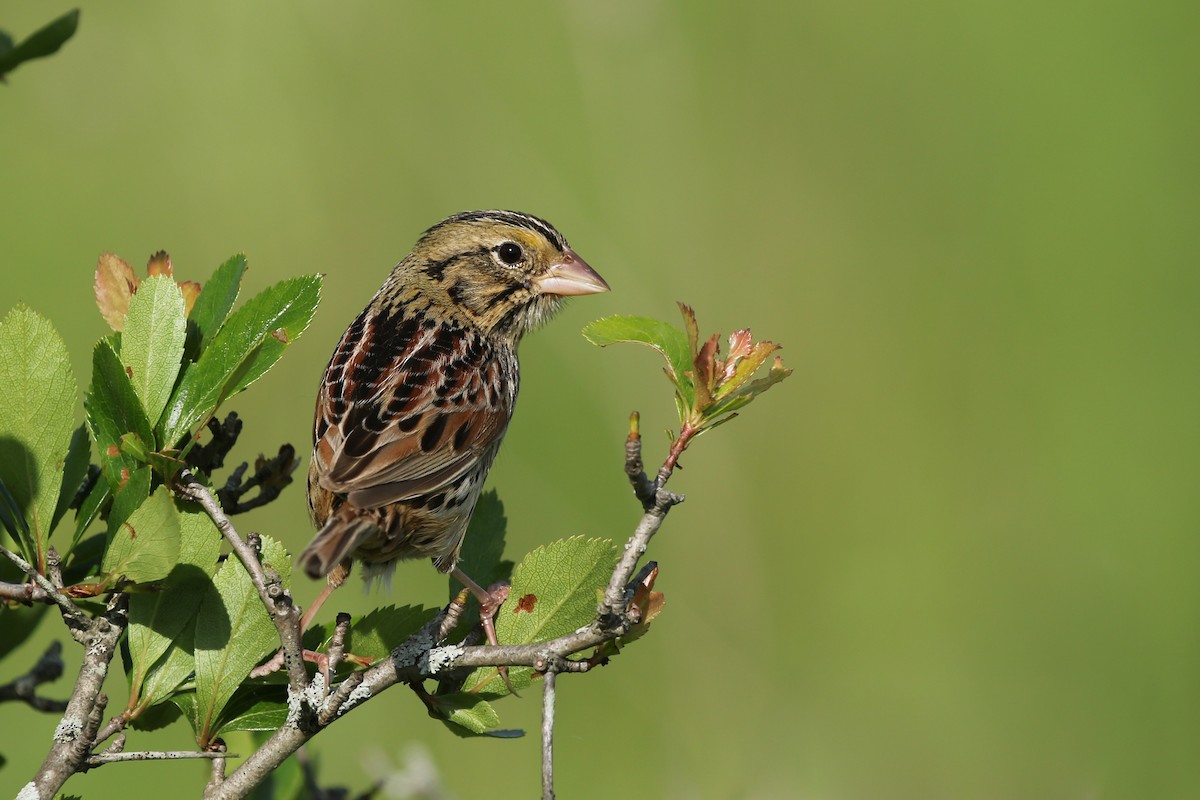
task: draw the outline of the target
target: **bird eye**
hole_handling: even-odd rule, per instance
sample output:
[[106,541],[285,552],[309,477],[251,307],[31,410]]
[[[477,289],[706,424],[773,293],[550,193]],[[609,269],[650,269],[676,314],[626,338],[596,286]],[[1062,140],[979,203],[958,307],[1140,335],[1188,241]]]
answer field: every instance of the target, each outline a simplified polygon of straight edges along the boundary
[[503,263],[510,266],[516,265],[523,259],[524,255],[522,248],[517,244],[513,242],[503,242],[496,250],[498,256]]

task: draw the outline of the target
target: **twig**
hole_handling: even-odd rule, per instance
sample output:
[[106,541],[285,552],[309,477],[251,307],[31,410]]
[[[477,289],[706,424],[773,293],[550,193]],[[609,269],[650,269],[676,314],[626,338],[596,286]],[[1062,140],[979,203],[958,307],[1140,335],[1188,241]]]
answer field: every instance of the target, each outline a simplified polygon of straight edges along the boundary
[[266,574],[255,549],[242,539],[209,490],[193,476],[188,469],[180,470],[177,491],[186,498],[198,503],[205,511],[228,542],[245,568],[279,634],[289,681],[289,691],[297,698],[308,688],[307,672],[304,666],[299,624],[300,614],[289,593],[283,587],[279,573],[272,571],[270,577]]
[[210,744],[210,751],[214,756],[211,765],[209,781],[206,788],[206,792],[214,787],[218,787],[225,780],[226,760],[226,753],[227,749],[224,741],[218,738]]
[[542,800],[555,800],[553,772],[553,733],[555,718],[556,686],[556,671],[552,666],[545,672],[543,682],[543,713],[541,730],[542,758]]
[[55,603],[54,599],[39,585],[31,583],[13,583],[0,581],[0,601],[18,602],[23,604],[38,603]]
[[51,600],[59,606],[68,625],[81,630],[89,627],[92,621],[65,595],[48,579],[20,556],[4,547],[0,547],[0,552],[25,573],[30,576],[37,585]]
[[349,633],[351,622],[351,616],[347,613],[341,612],[336,615],[335,627],[327,652],[327,682],[332,677],[344,656],[346,639]]
[[227,757],[239,757],[235,754],[227,756],[225,752],[193,751],[136,751],[132,752],[102,753],[87,757],[87,766],[91,768],[113,763],[139,761],[201,759],[223,759]]
[[57,680],[63,673],[64,665],[61,655],[62,648],[60,642],[54,641],[46,650],[31,669],[24,675],[0,687],[0,702],[15,700],[23,701],[38,711],[62,713],[67,707],[67,701],[55,700],[38,696],[36,692],[38,686]]

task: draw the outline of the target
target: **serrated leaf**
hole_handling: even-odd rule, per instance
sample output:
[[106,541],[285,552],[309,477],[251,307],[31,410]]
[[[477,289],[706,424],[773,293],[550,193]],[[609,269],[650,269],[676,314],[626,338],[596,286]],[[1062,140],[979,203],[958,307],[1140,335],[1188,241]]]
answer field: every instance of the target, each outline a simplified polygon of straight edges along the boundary
[[[73,431],[65,460],[59,496],[50,528],[56,528],[68,510],[77,493],[80,489],[87,474],[90,458],[90,441],[86,426],[79,426]],[[64,556],[71,551],[69,547],[63,552]]]
[[[371,611],[360,619],[353,621],[347,639],[345,651],[360,659],[374,662],[388,657],[393,649],[402,643],[437,615],[437,610],[416,606],[399,606],[390,605]],[[324,646],[330,634],[330,629],[324,625],[315,627],[314,639],[305,639]]]
[[[125,321],[120,356],[121,361],[140,400],[147,419],[152,423],[158,420],[174,387],[181,365],[186,335],[184,300],[178,285],[173,281],[168,270],[165,274],[154,275],[142,282],[130,301]],[[153,441],[147,443],[153,449]]]
[[138,286],[139,280],[129,264],[114,254],[106,252],[99,257],[94,277],[94,295],[101,315],[114,331],[122,331],[131,299]]
[[80,13],[77,8],[59,17],[32,34],[17,45],[0,52],[0,79],[24,62],[50,55],[58,51],[76,32]]
[[179,556],[180,546],[180,522],[168,490],[161,485],[146,501],[112,531],[101,567],[102,572],[112,580],[123,580],[135,583],[147,583],[164,579],[171,571]]
[[[222,712],[238,688],[255,665],[279,646],[277,633],[245,569],[237,558],[228,558],[217,572],[210,588],[201,602],[197,618],[195,639],[196,705],[195,717],[198,743],[203,747],[215,736]],[[283,546],[270,537],[262,536],[262,561],[279,572],[286,587],[290,579],[290,560]]]
[[141,466],[133,457],[121,450],[122,437],[129,433],[135,434],[145,443],[153,443],[153,433],[136,392],[108,338],[99,341],[94,349],[92,383],[85,401],[85,411],[104,477],[114,491],[118,490],[130,473]]
[[688,337],[684,332],[668,324],[648,317],[617,315],[596,320],[584,327],[582,334],[592,343],[602,347],[619,342],[630,342],[647,345],[660,352],[667,361],[667,374],[676,387],[687,407],[691,408],[695,402],[695,391],[692,381],[686,373],[692,371],[693,366]]
[[[597,606],[596,591],[605,588],[618,559],[617,549],[611,540],[592,539],[576,536],[540,547],[528,555],[514,570],[509,597],[496,615],[497,636],[501,644],[528,644],[549,640],[569,633],[593,620]],[[497,696],[507,694],[508,690],[495,667],[476,669],[464,682],[462,692]],[[530,684],[532,669],[512,666],[509,670],[510,683],[518,690]]]
[[741,388],[780,346],[770,341],[762,341],[751,344],[749,338],[749,329],[742,329],[731,336],[731,349],[738,344],[745,355],[736,355],[731,352],[726,364],[726,373],[715,395],[718,400]]
[[44,567],[43,556],[62,485],[64,467],[73,428],[78,389],[71,370],[65,344],[49,321],[22,305],[17,305],[0,324],[0,446],[0,479],[10,492],[28,527],[21,544],[27,558],[40,568]]
[[[706,420],[714,419],[722,415],[730,413],[745,406],[772,386],[780,382],[792,374],[792,369],[783,367],[782,363],[777,356],[775,362],[766,376],[740,385],[735,391],[705,410],[705,416]],[[709,429],[720,423],[710,423],[706,421],[705,428]],[[727,417],[719,422],[727,421]]]
[[188,316],[188,322],[195,326],[195,343],[189,342],[189,354],[193,361],[202,353],[226,319],[239,293],[242,278],[247,268],[245,256],[239,253],[222,264],[205,284]]
[[253,298],[229,317],[195,364],[186,371],[168,405],[162,426],[164,443],[175,442],[222,403],[261,377],[281,356],[286,347],[300,336],[309,324],[319,300],[321,278],[315,275],[286,280],[276,284]]
[[183,682],[194,669],[193,645],[195,616],[216,568],[222,540],[221,535],[209,517],[195,505],[189,503],[179,510],[180,536],[180,559],[163,582],[163,590],[159,592],[132,594],[129,601],[128,649],[131,661],[130,680],[131,691],[130,708],[160,703]]
[[452,732],[461,736],[465,733],[482,736],[500,725],[500,718],[492,705],[476,695],[464,693],[454,693],[435,697],[434,701],[436,709]]

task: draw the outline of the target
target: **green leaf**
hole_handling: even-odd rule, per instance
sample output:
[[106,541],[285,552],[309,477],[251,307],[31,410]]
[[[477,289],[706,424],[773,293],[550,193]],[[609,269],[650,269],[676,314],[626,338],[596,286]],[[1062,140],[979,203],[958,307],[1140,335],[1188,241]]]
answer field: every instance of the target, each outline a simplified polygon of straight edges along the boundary
[[[242,279],[247,267],[245,255],[238,254],[220,266],[204,285],[188,317],[189,327],[188,353],[193,361],[204,351],[227,317],[239,293]],[[192,325],[195,330],[194,338],[191,329]]]
[[136,392],[110,340],[106,338],[98,341],[93,354],[93,374],[91,387],[85,400],[85,411],[104,477],[115,492],[141,464],[130,455],[122,451],[122,437],[129,433],[135,434],[145,443],[152,443],[154,439],[151,428]]
[[464,693],[455,693],[433,697],[435,709],[453,733],[460,736],[466,733],[483,736],[500,725],[500,718],[492,705],[478,696]]
[[0,79],[24,62],[51,55],[59,50],[65,42],[71,38],[77,30],[80,11],[75,9],[54,20],[25,39],[18,45],[0,52]]
[[49,321],[22,305],[17,305],[0,324],[0,439],[0,479],[10,492],[28,527],[19,542],[28,560],[43,569],[43,556],[63,481],[63,472],[73,429],[78,389],[72,373],[65,344]]
[[93,521],[97,518],[105,504],[112,498],[111,488],[107,480],[99,479],[85,498],[76,515],[76,527],[68,552],[73,552],[84,534]]
[[582,334],[593,344],[603,347],[619,342],[631,342],[647,345],[659,351],[667,361],[667,372],[688,409],[692,408],[695,401],[695,392],[692,381],[686,373],[694,369],[687,334],[668,324],[648,317],[617,315],[596,320],[584,327]]
[[[193,646],[195,617],[216,568],[222,540],[221,534],[205,513],[189,502],[179,513],[180,531],[180,559],[165,580],[163,592],[131,594],[129,603],[128,649],[131,661],[130,680],[131,689],[130,708],[153,705],[166,699],[194,670]],[[163,658],[171,650],[170,657]]]
[[[238,559],[230,557],[217,571],[211,588],[200,604],[195,633],[196,703],[195,720],[198,742],[203,748],[216,735],[222,712],[239,686],[256,664],[279,646],[277,633],[245,569]],[[286,587],[290,579],[290,560],[282,545],[269,537],[262,536],[262,562],[278,570]]]
[[[184,299],[177,283],[168,275],[156,275],[143,280],[131,299],[125,322],[120,355],[121,361],[140,400],[147,419],[152,423],[158,420],[174,387],[180,369],[186,335]],[[153,441],[148,443],[153,450]]]
[[0,480],[0,523],[5,531],[12,537],[14,541],[20,544],[20,549],[25,550],[27,541],[31,541],[29,534],[29,527],[24,514],[18,503],[2,480]]
[[[90,458],[90,440],[85,426],[78,426],[72,435],[65,461],[58,502],[54,512],[51,527],[55,529],[68,510],[77,493],[80,489],[86,476]],[[69,547],[63,554],[64,556],[71,551]]]
[[[502,644],[529,644],[548,640],[567,634],[593,621],[597,605],[597,592],[605,588],[618,559],[618,552],[611,540],[576,536],[540,547],[528,555],[515,569],[509,597],[496,615],[497,637]],[[476,669],[465,681],[461,691],[483,695],[507,695],[508,690],[495,667]],[[511,667],[508,673],[513,687],[519,690],[530,683],[532,670],[525,667]]]
[[253,298],[229,317],[195,364],[187,369],[168,405],[162,427],[166,444],[176,442],[195,425],[216,409],[220,403],[242,390],[259,378],[280,358],[286,347],[301,335],[311,320],[319,299],[321,278],[315,275],[291,279],[276,284]]
[[108,514],[107,525],[106,550],[108,541],[112,539],[119,527],[149,498],[150,492],[151,476],[149,468],[142,466],[130,474],[129,478],[115,495]]
[[167,703],[163,703],[158,705],[144,709],[137,716],[130,719],[129,726],[137,730],[147,732],[159,730],[173,723],[181,717],[181,712],[177,706]]
[[121,580],[137,583],[147,583],[165,578],[171,571],[179,556],[181,535],[179,517],[166,487],[161,486],[126,519],[112,530],[101,568],[113,585]]
[[741,385],[735,391],[721,399],[705,410],[706,428],[716,427],[714,423],[706,422],[722,415],[730,413],[747,405],[759,395],[792,374],[792,369],[783,367],[777,357],[775,364],[771,368],[766,376]]
[[[389,605],[372,611],[352,623],[346,643],[346,652],[359,658],[374,662],[388,657],[393,649],[410,637],[437,614],[437,609],[406,605],[399,607]],[[326,646],[332,630],[324,624],[310,628],[305,637],[307,643],[322,647]]]
[[235,731],[275,731],[284,724],[287,714],[287,686],[278,683],[244,685],[236,691],[223,711],[215,736]]

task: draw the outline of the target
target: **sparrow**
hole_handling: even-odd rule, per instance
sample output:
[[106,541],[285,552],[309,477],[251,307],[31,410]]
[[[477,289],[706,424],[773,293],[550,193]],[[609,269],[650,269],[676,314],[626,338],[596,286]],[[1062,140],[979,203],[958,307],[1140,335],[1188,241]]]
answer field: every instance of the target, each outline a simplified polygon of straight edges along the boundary
[[311,464],[308,476],[308,505],[317,533],[298,561],[310,578],[327,577],[327,586],[305,615],[306,624],[332,591],[347,580],[353,561],[362,562],[367,579],[389,575],[399,560],[429,557],[439,571],[453,575],[479,599],[484,629],[490,644],[497,644],[492,615],[507,594],[507,587],[485,590],[456,567],[468,523],[511,419],[519,388],[518,345],[525,334],[550,319],[567,297],[608,291],[608,283],[577,255],[551,223],[516,211],[486,210],[455,214],[428,229],[342,336],[323,375],[316,403]]

